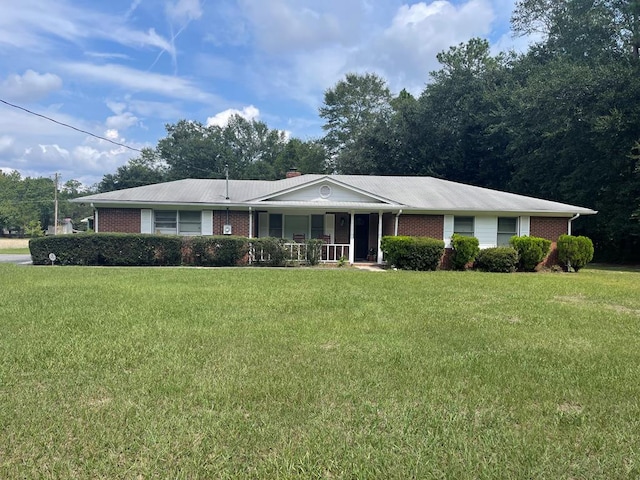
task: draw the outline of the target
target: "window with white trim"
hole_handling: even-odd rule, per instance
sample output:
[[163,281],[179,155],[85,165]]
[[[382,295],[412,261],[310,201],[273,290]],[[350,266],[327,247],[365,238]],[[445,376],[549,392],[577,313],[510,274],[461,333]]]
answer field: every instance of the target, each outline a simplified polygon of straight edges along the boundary
[[193,235],[201,235],[201,211],[156,210],[154,213],[154,232],[161,234],[178,234],[186,236]]
[[509,246],[509,242],[512,237],[517,235],[518,217],[498,217],[497,240],[497,246]]
[[474,235],[474,217],[468,216],[454,216],[454,234],[460,234],[458,235],[473,237]]

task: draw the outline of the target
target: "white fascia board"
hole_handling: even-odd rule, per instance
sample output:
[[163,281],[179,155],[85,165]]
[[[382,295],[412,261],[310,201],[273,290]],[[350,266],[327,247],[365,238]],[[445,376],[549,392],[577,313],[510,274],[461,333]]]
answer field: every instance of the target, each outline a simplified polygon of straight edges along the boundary
[[248,201],[250,203],[267,201],[271,198],[315,186],[321,183],[326,182],[344,188],[387,204],[398,204],[394,200],[380,196],[376,194],[351,185],[347,183],[338,180],[328,175],[326,175],[317,179],[284,189],[272,192],[266,195],[252,199]]

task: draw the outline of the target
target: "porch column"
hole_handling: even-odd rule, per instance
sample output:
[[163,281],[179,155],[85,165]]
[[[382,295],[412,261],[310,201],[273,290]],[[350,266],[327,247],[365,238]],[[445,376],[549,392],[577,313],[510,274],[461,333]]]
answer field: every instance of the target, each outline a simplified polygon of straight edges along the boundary
[[379,212],[378,213],[378,225],[377,248],[377,264],[381,265],[382,263],[382,259],[381,240],[383,229],[383,212],[381,211]]
[[253,220],[252,207],[249,207],[249,223],[248,228],[249,226],[249,232],[248,237],[249,239],[253,238]]
[[350,211],[350,225],[349,248],[349,263],[352,264],[355,262],[355,241],[354,237],[355,225],[355,215],[354,211]]

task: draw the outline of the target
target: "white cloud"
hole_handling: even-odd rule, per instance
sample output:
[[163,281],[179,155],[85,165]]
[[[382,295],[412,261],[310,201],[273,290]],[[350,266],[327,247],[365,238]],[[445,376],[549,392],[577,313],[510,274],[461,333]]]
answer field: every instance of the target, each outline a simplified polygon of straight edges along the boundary
[[11,137],[7,135],[4,135],[0,136],[0,152],[6,151],[7,150],[11,148],[14,143],[14,138]]
[[5,2],[2,7],[2,15],[0,15],[0,47],[4,44],[22,49],[40,51],[50,49],[56,44],[50,41],[51,37],[77,43],[89,38],[102,38],[125,46],[156,47],[175,55],[175,50],[171,42],[155,32],[153,28],[145,30],[133,29],[125,23],[127,19],[81,8],[71,4],[68,0],[22,0],[18,2]]
[[211,103],[217,100],[215,96],[201,90],[188,80],[177,77],[138,70],[115,64],[97,65],[82,63],[65,63],[60,66],[70,73],[81,76],[96,82],[118,85],[122,88],[136,91],[159,94],[168,97]]
[[48,94],[61,88],[63,84],[62,79],[57,75],[50,73],[41,74],[29,69],[22,75],[16,74],[10,75],[4,80],[0,86],[0,91],[4,97],[20,101],[34,101],[46,97]]
[[334,44],[339,45],[354,45],[358,40],[363,18],[366,12],[362,2],[328,0],[321,2],[305,0],[272,0],[268,2],[261,0],[240,0],[240,7],[246,17],[253,26],[256,39],[256,47],[273,53],[307,50]]
[[227,125],[230,119],[234,115],[239,115],[244,118],[248,120],[253,120],[258,119],[260,114],[259,109],[252,105],[246,107],[241,110],[233,109],[228,109],[224,111],[218,113],[212,117],[208,117],[206,122],[206,126],[218,126],[223,127]]
[[107,139],[113,140],[117,140],[119,138],[119,134],[118,130],[114,129],[110,129],[106,131],[104,135]]
[[125,112],[120,114],[113,116],[108,117],[106,121],[106,126],[110,129],[118,129],[123,130],[134,125],[138,124],[139,120],[136,116],[129,112]]
[[198,19],[202,16],[202,7],[199,0],[179,0],[175,3],[171,2],[166,5],[166,11],[169,18],[174,22],[182,24]]

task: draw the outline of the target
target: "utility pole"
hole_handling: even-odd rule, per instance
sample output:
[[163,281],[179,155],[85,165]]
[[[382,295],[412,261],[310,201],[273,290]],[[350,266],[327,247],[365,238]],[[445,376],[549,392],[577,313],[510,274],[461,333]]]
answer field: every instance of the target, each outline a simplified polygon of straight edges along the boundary
[[58,185],[59,175],[56,171],[55,175],[54,186],[55,184],[54,197],[54,235],[57,235],[58,231]]

